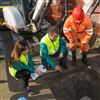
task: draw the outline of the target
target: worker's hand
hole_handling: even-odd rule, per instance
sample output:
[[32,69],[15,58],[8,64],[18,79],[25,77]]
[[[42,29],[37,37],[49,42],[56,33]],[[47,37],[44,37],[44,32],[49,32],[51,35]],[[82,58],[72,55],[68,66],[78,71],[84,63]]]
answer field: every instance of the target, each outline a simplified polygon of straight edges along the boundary
[[90,48],[88,43],[83,43],[82,46],[84,52],[88,52],[89,48]]
[[69,31],[72,33],[77,33],[77,31],[72,28],[69,28]]
[[63,73],[63,69],[59,66],[57,65],[55,69],[61,73]]
[[63,58],[64,57],[63,53],[60,53],[59,56],[59,58]]
[[88,44],[88,41],[85,40],[85,42],[83,39],[82,44],[84,45]]
[[72,39],[71,41],[70,39],[70,43],[75,43],[75,39]]
[[89,48],[89,46],[88,41],[82,41],[82,47],[84,52],[88,52]]
[[76,43],[71,43],[68,45],[68,49],[71,51],[75,50],[77,47]]

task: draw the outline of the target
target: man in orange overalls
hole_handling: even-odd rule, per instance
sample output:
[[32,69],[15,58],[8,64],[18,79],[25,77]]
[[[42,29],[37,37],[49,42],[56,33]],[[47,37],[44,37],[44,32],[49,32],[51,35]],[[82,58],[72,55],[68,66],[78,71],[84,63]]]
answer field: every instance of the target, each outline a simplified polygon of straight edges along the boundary
[[74,9],[71,16],[68,17],[65,22],[63,28],[64,35],[66,36],[69,41],[70,42],[68,47],[72,52],[72,64],[76,64],[76,49],[78,45],[78,42],[80,42],[80,48],[82,52],[82,62],[87,65],[87,53],[89,49],[89,41],[91,38],[93,33],[93,29],[92,24],[88,16],[84,14],[84,13],[83,9],[79,6],[75,8]]

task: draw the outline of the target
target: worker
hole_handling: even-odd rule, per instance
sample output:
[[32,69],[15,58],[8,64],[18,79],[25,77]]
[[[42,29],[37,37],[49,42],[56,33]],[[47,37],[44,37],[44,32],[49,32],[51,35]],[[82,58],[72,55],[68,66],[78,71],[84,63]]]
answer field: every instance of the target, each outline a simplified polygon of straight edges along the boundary
[[31,89],[30,88],[28,84],[29,82],[30,76],[31,78],[33,74],[35,69],[34,68],[34,61],[33,63],[32,58],[30,54],[29,53],[29,48],[27,44],[24,40],[20,40],[16,41],[16,42],[13,49],[11,53],[11,57],[9,63],[9,71],[11,75],[12,76],[16,79],[22,78],[24,82],[24,87],[26,92],[28,93],[32,93],[33,95],[33,90]]
[[[66,68],[68,68],[66,64],[67,56],[68,52],[66,48],[66,45],[62,39],[59,35],[59,32],[57,27],[56,26],[52,26],[50,27],[49,27],[46,35],[41,39],[40,44],[40,53],[42,61],[42,64],[45,66],[49,65],[50,67],[51,68],[56,70],[60,72],[64,71],[61,69]],[[59,62],[59,66],[52,58],[53,56],[54,58],[57,57]]]
[[88,65],[87,54],[89,50],[89,42],[93,34],[93,27],[89,17],[85,14],[84,13],[83,9],[79,6],[73,9],[75,10],[72,11],[72,15],[70,15],[66,20],[63,27],[63,32],[65,36],[66,36],[69,41],[69,43],[68,47],[72,52],[72,64],[75,65],[76,63],[76,49],[78,46],[80,41],[80,48],[82,52],[82,62],[86,65]]

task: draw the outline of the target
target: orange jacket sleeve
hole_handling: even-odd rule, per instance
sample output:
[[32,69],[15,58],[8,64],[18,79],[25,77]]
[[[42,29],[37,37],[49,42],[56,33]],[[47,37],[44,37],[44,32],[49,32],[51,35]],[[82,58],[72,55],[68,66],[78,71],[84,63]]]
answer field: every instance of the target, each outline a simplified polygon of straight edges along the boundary
[[73,39],[73,37],[71,33],[70,34],[71,24],[71,19],[72,21],[71,16],[69,16],[66,20],[63,27],[63,32],[65,36],[66,36],[69,41],[72,41]]
[[93,28],[92,23],[89,17],[88,16],[84,17],[86,18],[85,21],[86,27],[86,31],[85,29],[86,34],[83,40],[84,41],[89,42],[89,41],[91,38],[93,34]]

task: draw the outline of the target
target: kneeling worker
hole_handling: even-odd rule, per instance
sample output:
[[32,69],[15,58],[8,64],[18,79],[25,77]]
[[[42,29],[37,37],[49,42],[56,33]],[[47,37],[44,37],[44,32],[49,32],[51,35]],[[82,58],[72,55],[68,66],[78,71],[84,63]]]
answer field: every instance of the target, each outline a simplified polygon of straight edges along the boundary
[[[55,26],[50,26],[52,27],[48,28],[47,34],[41,39],[40,46],[40,53],[42,61],[42,64],[45,66],[49,65],[51,68],[56,70],[60,72],[62,72],[62,68],[68,68],[66,65],[66,63],[68,51],[66,48],[66,45],[59,35],[59,32],[57,27]],[[55,64],[57,63],[51,58],[53,57],[57,57],[59,62],[59,65]]]

